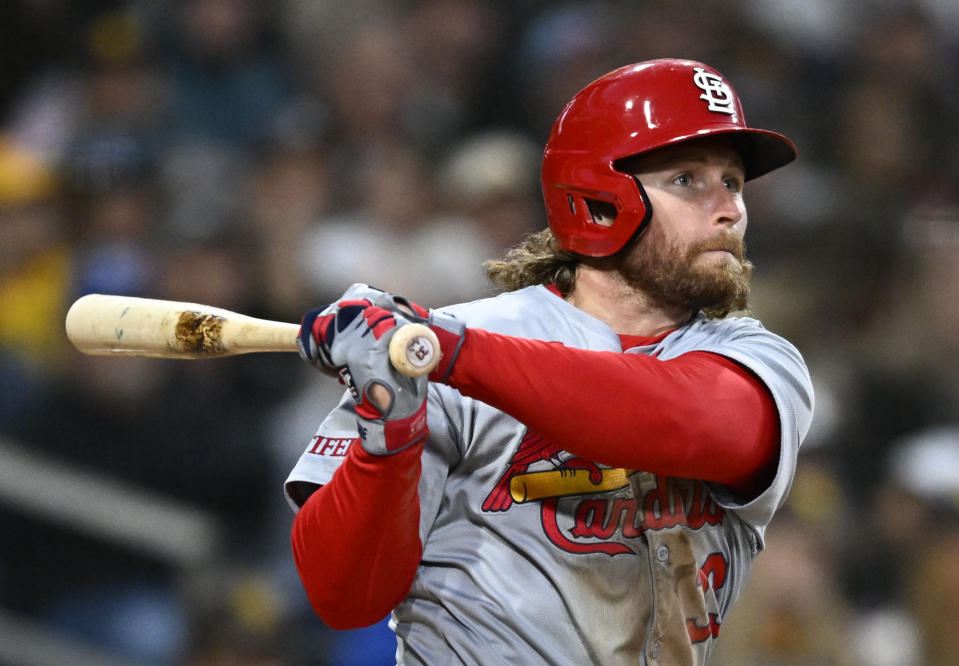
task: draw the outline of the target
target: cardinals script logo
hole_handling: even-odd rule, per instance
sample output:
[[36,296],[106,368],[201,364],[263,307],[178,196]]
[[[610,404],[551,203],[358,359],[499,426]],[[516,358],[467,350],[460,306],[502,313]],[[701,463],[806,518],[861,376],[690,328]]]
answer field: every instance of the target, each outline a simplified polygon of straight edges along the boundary
[[630,487],[630,477],[638,471],[620,468],[605,468],[566,453],[534,432],[527,431],[505,472],[485,499],[482,507],[485,512],[504,512],[531,502],[540,502],[542,527],[549,540],[559,548],[572,553],[604,553],[612,556],[636,552],[630,542],[641,538],[645,530],[659,530],[682,524],[694,529],[721,523],[724,513],[699,483],[688,482],[678,484],[663,476],[649,477],[641,497],[634,497]]

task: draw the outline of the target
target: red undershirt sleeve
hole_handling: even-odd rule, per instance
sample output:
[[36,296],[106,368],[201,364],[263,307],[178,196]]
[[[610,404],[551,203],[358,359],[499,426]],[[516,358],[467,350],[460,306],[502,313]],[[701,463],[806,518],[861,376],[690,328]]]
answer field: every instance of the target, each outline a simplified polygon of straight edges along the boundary
[[465,395],[487,403],[507,413],[566,451],[602,464],[724,484],[744,495],[754,495],[773,479],[778,456],[779,430],[778,413],[768,389],[757,377],[730,359],[707,352],[691,352],[665,362],[645,355],[575,349],[562,344],[502,335],[478,329],[468,329],[449,382]]
[[419,509],[418,484],[421,468],[422,443],[388,456],[377,456],[366,453],[356,441],[350,447],[344,460],[329,482],[312,493],[297,513],[292,528],[292,547],[297,570],[311,605],[318,616],[332,629],[348,629],[369,626],[383,619],[408,593],[422,554],[422,547],[419,537]]

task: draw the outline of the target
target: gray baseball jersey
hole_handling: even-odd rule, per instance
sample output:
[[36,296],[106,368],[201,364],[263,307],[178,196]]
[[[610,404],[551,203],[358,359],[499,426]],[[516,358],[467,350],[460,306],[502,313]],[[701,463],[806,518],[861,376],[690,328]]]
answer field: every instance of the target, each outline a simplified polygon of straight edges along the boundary
[[[403,664],[706,664],[725,616],[743,588],[755,556],[762,548],[765,528],[786,497],[793,478],[799,446],[810,425],[813,397],[807,369],[797,349],[750,317],[719,320],[697,318],[654,344],[625,350],[612,328],[538,286],[442,309],[464,320],[468,326],[515,336],[561,342],[571,347],[654,355],[663,361],[697,349],[723,355],[750,369],[768,387],[778,410],[781,434],[778,469],[773,482],[757,497],[742,505],[721,486],[695,480],[664,477],[641,471],[570,465],[572,455],[555,449],[512,417],[443,385],[431,385],[428,406],[430,436],[424,451],[420,483],[422,559],[409,595],[394,611],[390,622],[398,637],[397,662]],[[327,482],[358,434],[348,396],[328,415],[289,476],[289,481]],[[590,423],[584,420],[582,438],[590,437]]]

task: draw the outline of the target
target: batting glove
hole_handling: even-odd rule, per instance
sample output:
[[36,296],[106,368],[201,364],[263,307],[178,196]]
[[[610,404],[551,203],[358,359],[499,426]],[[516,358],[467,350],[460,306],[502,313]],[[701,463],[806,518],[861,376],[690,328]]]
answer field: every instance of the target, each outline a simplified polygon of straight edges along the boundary
[[[424,440],[428,434],[426,404],[428,381],[427,377],[411,378],[396,371],[389,359],[389,343],[398,326],[409,322],[400,314],[377,306],[365,299],[339,301],[336,305],[321,310],[308,325],[309,312],[301,327],[300,348],[306,359],[329,374],[332,369],[349,391],[354,401],[361,444],[367,452],[377,455],[392,454]],[[309,340],[304,340],[303,331],[310,331]]]
[[373,305],[386,309],[396,308],[392,295],[361,283],[357,283],[350,286],[335,303],[311,309],[302,317],[297,340],[297,346],[301,357],[325,374],[336,376],[336,368],[330,356],[330,349],[336,334],[335,317],[341,305],[347,302],[355,302],[360,305]]
[[435,310],[428,310],[399,296],[393,296],[393,300],[396,305],[396,311],[412,322],[425,324],[435,333],[440,344],[440,359],[438,364],[429,375],[430,382],[448,383],[456,359],[463,344],[465,333],[465,324],[451,315]]
[[464,340],[465,324],[450,315],[434,310],[429,310],[406,299],[363,284],[355,284],[343,294],[338,303],[309,311],[303,318],[298,341],[301,356],[326,374],[335,375],[336,368],[329,356],[329,347],[336,335],[333,319],[338,307],[346,301],[368,301],[370,305],[400,314],[410,322],[422,323],[430,327],[439,339],[441,356],[439,364],[429,375],[430,381],[448,383],[454,364]]
[[455,363],[465,338],[466,327],[464,323],[451,315],[433,309],[428,314],[424,322],[436,335],[440,344],[440,360],[437,366],[429,375],[430,381],[448,384]]

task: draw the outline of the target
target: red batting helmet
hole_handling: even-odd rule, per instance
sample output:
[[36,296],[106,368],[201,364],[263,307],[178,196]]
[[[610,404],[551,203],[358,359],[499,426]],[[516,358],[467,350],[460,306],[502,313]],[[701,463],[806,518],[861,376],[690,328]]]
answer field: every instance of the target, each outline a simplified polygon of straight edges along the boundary
[[[797,156],[792,141],[777,133],[748,127],[738,95],[722,75],[704,63],[686,60],[662,59],[621,67],[593,81],[573,97],[557,118],[545,149],[542,167],[542,185],[549,225],[563,249],[588,256],[608,256],[618,251],[645,226],[653,211],[639,181],[616,167],[617,160],[692,139],[719,134],[734,136],[744,164],[747,181],[787,164]],[[587,207],[588,199],[614,204],[618,213],[611,227],[595,223]]]

